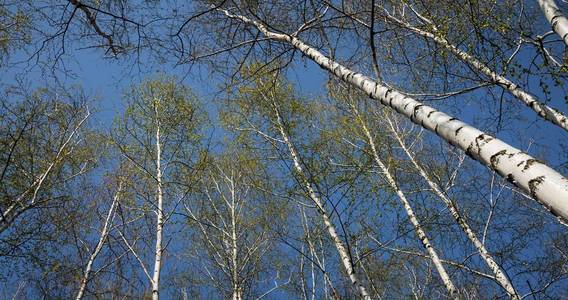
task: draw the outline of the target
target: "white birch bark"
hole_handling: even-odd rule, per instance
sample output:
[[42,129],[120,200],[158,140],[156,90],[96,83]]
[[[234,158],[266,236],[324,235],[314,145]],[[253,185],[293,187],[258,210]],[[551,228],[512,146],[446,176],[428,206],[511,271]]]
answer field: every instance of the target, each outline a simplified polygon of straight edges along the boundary
[[317,194],[305,175],[299,156],[287,133],[286,132],[279,112],[275,103],[274,108],[277,120],[277,126],[281,136],[288,149],[293,162],[294,168],[299,175],[301,181],[308,192],[309,197],[316,205],[318,211],[322,217],[325,226],[339,254],[342,264],[346,271],[351,282],[356,287],[362,299],[370,300],[371,298],[366,289],[360,281],[356,273],[351,257],[342,240],[339,236],[333,223],[329,217],[326,211],[322,201]]
[[413,122],[435,133],[449,143],[463,150],[472,158],[495,171],[538,201],[565,225],[568,219],[568,179],[548,166],[520,150],[457,119],[422,103],[397,91],[379,83],[364,75],[353,71],[330,59],[314,48],[308,45],[294,36],[272,32],[267,29],[263,24],[243,16],[232,14],[225,10],[220,10],[230,18],[239,20],[249,25],[254,26],[267,37],[273,40],[290,44],[316,63],[322,68],[349,84],[365,92],[368,96],[393,109],[408,118]]
[[562,39],[564,43],[568,46],[568,20],[561,11],[556,4],[554,0],[537,0],[546,18],[551,25],[554,32],[558,34]]
[[107,238],[112,221],[114,215],[115,209],[118,203],[122,189],[122,182],[120,182],[117,190],[115,194],[110,208],[105,219],[99,240],[94,250],[90,256],[85,269],[83,276],[81,280],[80,287],[75,299],[78,300],[82,299],[85,290],[92,270],[92,266],[96,258],[102,249]]
[[[425,37],[434,41],[454,54],[457,58],[466,63],[486,76],[494,83],[506,90],[515,97],[538,114],[542,118],[568,131],[568,117],[560,111],[545,104],[535,97],[527,92],[507,78],[499,74],[470,54],[458,48],[447,40],[447,39],[439,34],[437,28],[429,20],[415,12],[420,18],[431,25],[433,33],[415,27],[386,13],[387,18],[396,24],[401,26],[421,36]],[[550,1],[538,1],[541,2],[552,2]]]
[[237,223],[237,208],[235,184],[232,176],[229,181],[230,187],[231,198],[231,202],[229,206],[231,221],[231,259],[232,269],[231,267],[232,285],[233,290],[232,293],[232,300],[242,300],[242,287],[240,286],[239,273],[240,268],[238,258],[238,250]]
[[431,180],[427,173],[418,162],[399,134],[397,130],[388,116],[385,117],[395,138],[418,172],[428,184],[432,190],[444,203],[446,205],[452,216],[475,247],[486,264],[495,276],[495,279],[507,293],[511,299],[520,300],[520,297],[509,280],[506,275],[487,250],[482,242],[479,240],[474,232],[461,215],[457,207],[446,195],[438,184]]
[[380,169],[390,187],[394,190],[402,204],[409,219],[414,228],[415,232],[419,238],[424,247],[427,251],[448,292],[453,298],[457,298],[458,292],[441,261],[436,251],[430,242],[427,236],[415,214],[406,196],[399,187],[394,178],[387,167],[380,158],[376,149],[374,138],[372,136],[365,123],[358,113],[354,110],[356,114],[371,150],[374,161]]
[[161,141],[160,124],[158,110],[159,101],[157,99],[154,104],[154,109],[156,120],[156,131],[155,136],[156,140],[155,144],[156,152],[156,158],[155,162],[156,166],[157,199],[156,212],[156,236],[155,253],[154,268],[152,282],[152,300],[159,300],[159,284],[163,250],[162,245],[163,227],[164,223],[163,202],[162,178],[161,155],[162,148]]

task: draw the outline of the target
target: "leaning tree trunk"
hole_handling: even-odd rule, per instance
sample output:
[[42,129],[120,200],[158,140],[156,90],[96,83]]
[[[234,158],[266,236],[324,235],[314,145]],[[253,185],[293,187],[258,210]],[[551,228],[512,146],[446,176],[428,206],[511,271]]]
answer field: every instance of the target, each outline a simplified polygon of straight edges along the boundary
[[431,180],[427,173],[418,162],[410,151],[387,115],[386,119],[390,126],[392,132],[399,144],[410,160],[418,172],[428,184],[434,193],[444,202],[451,214],[462,230],[471,241],[486,264],[491,270],[495,276],[495,279],[507,293],[511,299],[520,300],[520,298],[518,294],[504,272],[489,253],[482,242],[478,239],[476,235],[461,215],[456,205],[447,197],[438,184]]
[[495,171],[500,175],[523,190],[540,203],[554,215],[565,225],[568,220],[568,179],[538,160],[498,139],[487,134],[457,119],[437,110],[382,84],[378,83],[366,76],[351,70],[336,62],[294,36],[269,31],[263,24],[243,16],[232,14],[225,10],[221,10],[230,18],[236,19],[255,27],[270,39],[290,44],[316,63],[321,67],[347,83],[365,92],[368,96],[384,105],[392,108],[415,123],[433,132],[451,144],[463,150],[472,158]]
[[496,84],[506,90],[529,107],[541,117],[546,120],[568,131],[568,117],[556,109],[551,107],[540,101],[534,96],[525,91],[520,87],[507,78],[499,74],[470,54],[460,49],[450,42],[444,37],[438,34],[437,28],[427,19],[421,16],[420,17],[431,25],[433,33],[415,27],[388,14],[386,14],[387,19],[423,37],[429,38],[453,53],[457,58],[466,63],[489,78],[491,82]]
[[99,240],[93,252],[90,256],[85,269],[81,282],[80,287],[75,299],[78,300],[82,299],[85,290],[92,270],[92,266],[96,258],[102,249],[107,238],[114,214],[114,212],[119,200],[120,194],[122,190],[122,182],[119,182],[118,188],[113,198],[113,200],[106,217],[100,236]]
[[424,247],[427,251],[446,288],[451,297],[457,298],[458,292],[445,269],[436,251],[433,247],[417,218],[406,196],[400,188],[391,174],[388,168],[379,157],[378,152],[376,148],[374,139],[363,120],[356,110],[354,110],[357,118],[360,122],[361,128],[364,133],[371,150],[372,157],[377,165],[381,170],[389,186],[394,190],[402,204],[409,219],[416,233]]
[[155,160],[156,168],[157,197],[156,216],[157,214],[156,224],[156,234],[155,255],[154,268],[152,282],[152,296],[153,300],[159,300],[159,284],[163,250],[162,247],[162,242],[164,221],[163,204],[162,176],[161,161],[161,155],[162,147],[161,142],[160,123],[158,113],[158,102],[156,102],[154,108],[156,120],[156,139],[155,143],[156,153],[156,162]]
[[556,4],[554,0],[537,0],[545,16],[548,21],[552,26],[553,31],[559,35],[562,39],[564,43],[568,46],[568,20],[561,11]]
[[356,287],[362,299],[370,300],[371,298],[366,289],[362,284],[355,271],[355,267],[352,261],[351,256],[339,235],[338,234],[334,225],[327,213],[323,203],[308,180],[305,174],[302,166],[300,162],[300,158],[285,129],[279,112],[275,102],[274,104],[274,108],[277,120],[277,126],[281,136],[288,149],[293,162],[294,168],[299,175],[299,179],[306,189],[310,198],[315,204],[318,211],[322,217],[325,226],[340,256],[342,264],[346,271],[351,282]]

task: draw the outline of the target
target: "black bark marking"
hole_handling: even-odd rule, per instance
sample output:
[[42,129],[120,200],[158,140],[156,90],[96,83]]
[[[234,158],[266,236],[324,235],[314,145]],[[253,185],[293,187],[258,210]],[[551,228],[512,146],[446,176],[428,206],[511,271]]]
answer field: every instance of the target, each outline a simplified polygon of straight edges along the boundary
[[516,186],[516,182],[512,173],[511,173],[506,176],[506,180],[512,184],[515,184]]
[[[473,156],[473,148],[476,147],[477,149],[477,156],[479,156],[481,151],[481,148],[483,145],[488,143],[495,138],[493,138],[493,137],[484,133],[483,133],[479,135],[478,135],[475,139],[468,147],[466,151],[466,154],[471,157],[477,160],[477,158]],[[483,142],[484,144],[480,144]]]
[[459,133],[465,126],[462,126],[458,128],[455,132],[455,136],[457,136]]
[[465,152],[465,154],[469,157],[473,159],[477,159],[473,156],[472,152],[473,144],[472,142],[467,148]]
[[476,136],[476,141],[478,142],[482,141],[486,143],[487,143],[494,139],[493,137],[484,133],[480,134],[477,138]]
[[537,198],[536,194],[538,187],[544,180],[545,176],[539,176],[535,178],[530,180],[528,184],[529,184],[529,190],[532,197],[536,199]]
[[391,89],[387,89],[387,90],[384,95],[384,97],[387,101],[388,99],[389,106],[392,107],[392,96],[389,100],[388,96],[392,91]]
[[496,166],[499,162],[499,158],[501,155],[505,155],[507,151],[505,150],[501,150],[490,157],[490,166],[492,169],[496,169]]
[[527,170],[533,165],[537,163],[542,163],[542,162],[536,159],[530,158],[532,159],[529,159],[525,161],[525,165],[523,169],[523,172]]
[[423,104],[419,104],[415,106],[413,110],[412,117],[411,115],[411,120],[416,120],[417,115],[420,108],[420,107],[424,106]]

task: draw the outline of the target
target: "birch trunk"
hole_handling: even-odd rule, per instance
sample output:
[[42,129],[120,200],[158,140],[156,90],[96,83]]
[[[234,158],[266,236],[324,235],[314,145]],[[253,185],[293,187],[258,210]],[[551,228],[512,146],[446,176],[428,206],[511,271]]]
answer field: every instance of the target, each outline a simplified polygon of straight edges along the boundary
[[537,0],[545,16],[548,21],[552,26],[553,31],[559,35],[562,39],[564,43],[568,46],[568,20],[561,11],[556,4],[554,0]]
[[157,198],[156,215],[157,213],[156,233],[155,256],[154,268],[152,282],[152,300],[159,300],[159,284],[162,256],[162,241],[164,220],[163,207],[162,175],[161,162],[161,144],[160,123],[158,113],[158,108],[159,102],[156,100],[154,108],[156,120],[156,162],[155,160],[156,166]]
[[456,289],[438,256],[436,251],[431,244],[425,232],[419,222],[408,200],[402,190],[401,190],[391,174],[388,168],[380,158],[376,149],[375,143],[373,138],[365,123],[355,110],[356,114],[371,150],[375,162],[382,172],[388,184],[396,193],[403,206],[410,221],[414,228],[416,233],[424,247],[427,251],[450,296],[457,298],[458,291]]
[[315,291],[315,274],[314,261],[318,263],[324,278],[324,291],[327,299],[327,286],[331,291],[332,299],[338,300],[340,299],[336,289],[333,284],[333,283],[326,270],[325,263],[325,258],[322,252],[322,258],[320,259],[310,233],[310,230],[306,214],[305,213],[304,208],[300,206],[300,213],[302,217],[302,225],[310,253],[311,258],[312,274],[312,299],[315,299],[316,294]]
[[[499,74],[477,59],[468,53],[458,48],[447,40],[446,38],[438,34],[437,28],[427,19],[419,15],[419,17],[432,25],[433,33],[422,30],[392,16],[387,14],[387,18],[393,22],[421,36],[431,39],[451,52],[459,59],[490,78],[491,82],[497,84],[533,110],[542,118],[568,131],[568,117],[561,112],[543,103],[538,99],[524,90],[507,78]],[[541,2],[553,2],[551,1],[538,1]]]
[[96,258],[102,249],[107,238],[114,214],[114,212],[119,200],[120,194],[122,190],[122,182],[120,182],[118,188],[118,189],[113,198],[113,200],[106,217],[101,233],[99,240],[93,252],[90,256],[85,269],[81,282],[80,287],[75,299],[78,300],[82,299],[85,290],[92,270],[92,266]]
[[231,203],[230,207],[231,221],[231,244],[232,284],[233,288],[232,297],[233,300],[242,300],[242,289],[239,283],[239,269],[238,256],[237,233],[237,226],[236,197],[236,193],[235,189],[234,182],[231,177],[230,185],[231,183]]
[[351,70],[325,56],[314,48],[308,45],[294,36],[272,32],[261,23],[239,15],[234,15],[225,10],[220,10],[230,18],[239,20],[249,25],[254,26],[268,38],[290,44],[316,63],[322,68],[349,84],[365,92],[368,96],[393,109],[408,118],[413,122],[435,133],[449,143],[463,150],[472,158],[495,171],[500,175],[524,191],[540,203],[554,215],[565,225],[568,219],[568,179],[538,160],[498,139],[487,134],[457,119],[377,82],[366,76]]
[[294,146],[290,140],[288,135],[284,129],[284,126],[279,112],[275,103],[274,104],[274,108],[277,120],[278,129],[282,138],[288,149],[293,162],[294,168],[298,174],[302,183],[307,190],[310,198],[316,205],[318,211],[322,217],[325,226],[340,256],[342,264],[346,271],[351,282],[356,287],[362,299],[370,300],[371,298],[366,289],[359,280],[354,268],[354,265],[344,243],[337,233],[335,226],[329,217],[326,211],[322,201],[317,194],[305,175],[299,156]]
[[495,276],[495,279],[507,293],[511,299],[519,300],[521,299],[506,275],[487,250],[482,242],[478,239],[476,235],[461,215],[456,205],[447,197],[438,184],[431,180],[427,173],[418,162],[408,148],[401,137],[388,116],[386,118],[392,132],[399,144],[418,172],[428,184],[432,190],[444,203],[446,205],[452,216],[472,243],[486,264]]

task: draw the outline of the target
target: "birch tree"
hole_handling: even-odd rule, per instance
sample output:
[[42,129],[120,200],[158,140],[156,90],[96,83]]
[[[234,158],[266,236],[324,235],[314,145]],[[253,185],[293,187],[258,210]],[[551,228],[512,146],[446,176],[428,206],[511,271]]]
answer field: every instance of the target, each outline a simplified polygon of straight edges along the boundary
[[[95,162],[94,158],[89,151],[94,149],[86,147],[84,138],[89,133],[85,130],[87,119],[91,116],[87,105],[82,103],[84,96],[56,92],[49,89],[40,89],[24,99],[21,103],[2,102],[2,135],[8,138],[2,140],[2,172],[0,177],[2,198],[0,210],[1,214],[0,234],[4,234],[9,231],[22,215],[33,209],[39,210],[43,206],[48,206],[61,187],[75,178],[87,173]],[[75,96],[83,99],[64,99]]]
[[[151,286],[152,299],[159,299],[161,271],[166,250],[164,227],[181,200],[179,197],[185,197],[184,193],[178,194],[172,183],[174,176],[194,173],[199,154],[199,125],[204,116],[198,115],[195,98],[187,88],[178,85],[171,79],[163,79],[143,82],[139,87],[133,87],[129,99],[130,103],[125,114],[124,121],[118,124],[114,134],[116,143],[125,159],[138,171],[136,176],[143,181],[134,185],[135,189],[140,189],[142,206],[133,208],[147,217],[149,211],[153,216],[153,223],[154,244],[151,276],[140,253],[130,245],[132,254],[137,256]],[[125,237],[123,242],[128,243]],[[188,180],[187,185],[192,185]]]
[[388,168],[378,154],[376,147],[375,141],[368,128],[365,121],[353,105],[354,114],[360,124],[362,130],[367,139],[367,142],[371,150],[371,153],[377,165],[381,170],[387,182],[396,193],[404,207],[410,221],[415,229],[417,235],[426,249],[446,287],[450,296],[454,297],[458,294],[457,290],[449,276],[445,268],[442,264],[436,250],[431,244],[425,232],[417,218],[411,206],[404,193],[400,188],[391,174]]
[[[309,222],[305,209],[302,205],[299,205],[300,215],[302,227],[305,235],[305,243],[308,250],[304,251],[304,245],[302,245],[300,256],[300,270],[302,295],[304,299],[315,299],[317,294],[318,284],[321,284],[326,299],[340,299],[340,295],[334,283],[327,270],[326,266],[327,254],[325,250],[327,246],[324,242],[323,235],[325,235],[325,228],[318,228],[317,223],[312,225],[313,222]],[[310,267],[309,282],[304,277],[304,265],[306,262]],[[317,269],[321,270],[323,282],[319,283],[317,274],[319,273]],[[309,253],[309,262],[307,262],[304,256],[308,256]]]
[[[267,78],[257,78],[253,88],[249,87],[242,88],[240,97],[256,99],[256,104],[244,103],[243,111],[249,113],[256,114],[260,113],[261,118],[267,118],[272,132],[266,132],[245,119],[245,127],[239,130],[251,131],[271,143],[276,143],[276,147],[280,146],[284,147],[286,155],[290,157],[290,164],[299,186],[313,204],[326,228],[328,234],[339,255],[343,268],[352,285],[358,292],[359,296],[366,299],[371,297],[356,271],[351,255],[345,242],[339,234],[338,230],[331,217],[327,202],[322,199],[317,184],[313,181],[311,173],[302,162],[302,158],[289,135],[290,125],[284,119],[279,102],[290,101],[290,92],[277,77],[269,74]],[[288,105],[293,109],[299,105],[292,100]],[[254,74],[254,66],[249,71]]]
[[270,40],[289,44],[319,65],[323,69],[347,83],[357,88],[383,105],[391,108],[416,123],[433,132],[446,141],[464,151],[471,157],[487,167],[493,170],[523,190],[546,208],[562,222],[568,221],[568,204],[562,199],[568,199],[568,180],[558,172],[518,149],[488,134],[430,106],[424,104],[398,91],[344,66],[323,54],[297,37],[295,33],[287,34],[272,31],[261,22],[242,15],[236,15],[224,9],[219,10],[229,18],[236,20],[253,27]]
[[122,188],[123,183],[119,181],[117,189],[113,197],[112,201],[105,218],[104,219],[103,226],[100,232],[100,236],[92,252],[89,257],[86,265],[84,269],[84,273],[81,279],[79,289],[75,298],[77,300],[82,299],[93,269],[93,265],[97,257],[101,251],[108,237],[109,232],[112,228],[113,224],[113,220],[115,216],[116,209],[120,200],[120,195]]
[[[0,191],[0,259],[5,271],[2,276],[9,277],[16,273],[21,272],[26,288],[19,291],[25,298],[40,295],[47,297],[68,297],[71,293],[74,270],[77,266],[76,245],[70,236],[83,237],[78,220],[86,216],[84,191],[92,188],[92,176],[104,156],[105,146],[101,135],[91,124],[90,100],[79,88],[65,90],[59,87],[43,87],[30,92],[22,85],[17,88],[5,88],[0,107],[1,162]],[[54,287],[58,276],[59,288]],[[13,290],[8,286],[7,291]]]
[[429,177],[425,170],[419,164],[399,134],[400,128],[396,127],[390,117],[386,115],[386,119],[393,135],[420,175],[428,184],[433,191],[445,204],[453,217],[479,252],[479,254],[484,260],[495,276],[495,278],[512,299],[519,299],[519,296],[504,272],[494,259],[488,252],[486,248],[461,215],[456,206],[445,194],[440,186],[431,179]]
[[554,32],[558,34],[565,44],[568,46],[568,20],[557,5],[554,0],[538,0],[538,4],[539,4],[542,11],[547,20],[551,25]]
[[[209,169],[200,181],[198,196],[184,203],[189,224],[197,230],[196,242],[192,246],[194,252],[211,283],[223,297],[235,300],[250,298],[267,298],[290,283],[290,277],[286,278],[287,270],[273,266],[279,260],[275,255],[279,252],[275,246],[270,226],[286,221],[286,208],[276,201],[265,191],[268,184],[263,176],[262,165],[255,161],[254,154],[240,150],[233,151],[213,158]],[[203,259],[204,255],[208,258],[206,263]]]

